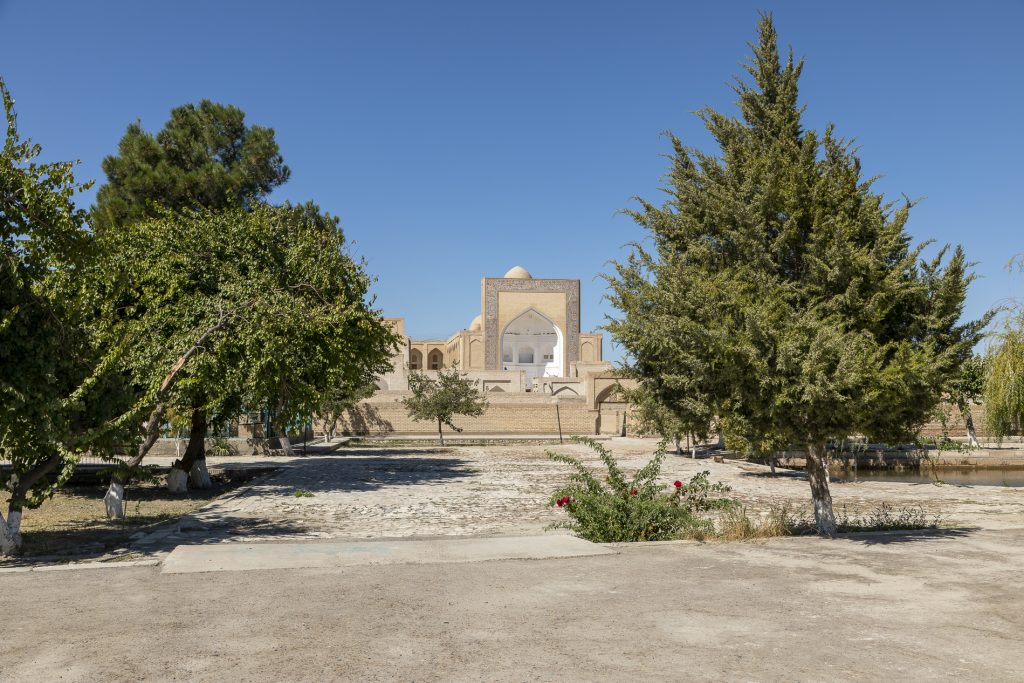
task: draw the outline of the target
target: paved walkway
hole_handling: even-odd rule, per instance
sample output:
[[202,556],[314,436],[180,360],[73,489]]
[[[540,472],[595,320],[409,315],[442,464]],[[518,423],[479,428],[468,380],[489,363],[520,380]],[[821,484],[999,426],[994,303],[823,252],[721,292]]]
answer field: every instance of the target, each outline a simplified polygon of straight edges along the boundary
[[1024,596],[1019,587],[1024,558],[1024,529],[860,537],[856,540],[779,539],[763,543],[701,544],[642,544],[614,548],[615,554],[560,559],[434,564],[406,564],[163,575],[157,567],[0,574],[5,611],[17,617],[0,641],[0,681],[23,681],[441,681],[662,680],[675,681],[1024,681]]
[[[134,548],[145,552],[166,551],[182,543],[382,539],[464,536],[530,536],[544,534],[547,526],[564,518],[564,512],[548,506],[549,495],[568,478],[569,468],[546,457],[549,449],[574,453],[595,467],[599,464],[589,449],[579,445],[549,446],[515,444],[500,446],[343,448],[334,453],[292,458],[236,458],[210,460],[212,466],[246,467],[276,464],[280,469],[193,513],[176,526],[165,527],[138,540]],[[860,515],[885,503],[895,506],[919,506],[955,525],[968,528],[1024,528],[1024,488],[919,484],[864,481],[857,483],[833,483],[832,490],[837,510]],[[772,477],[764,466],[667,456],[662,475],[667,483],[708,469],[712,481],[723,481],[734,489],[730,494],[755,512],[774,504],[788,503],[796,511],[809,509],[809,486],[798,472]],[[623,439],[608,443],[626,469],[638,468],[650,458],[654,445],[651,440]]]

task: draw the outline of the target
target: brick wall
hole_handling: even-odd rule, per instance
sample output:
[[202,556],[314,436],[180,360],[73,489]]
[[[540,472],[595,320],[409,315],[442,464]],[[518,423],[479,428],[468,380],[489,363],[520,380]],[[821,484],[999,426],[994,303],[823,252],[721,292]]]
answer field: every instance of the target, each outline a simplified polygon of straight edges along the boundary
[[[489,404],[484,414],[478,417],[456,416],[453,421],[466,434],[558,434],[558,418],[555,404],[550,396],[515,395],[505,397],[488,395]],[[381,392],[347,412],[336,428],[338,432],[359,435],[410,434],[436,434],[437,424],[411,421],[401,399],[411,394],[405,392]],[[585,399],[562,399],[558,406],[563,434],[596,434],[599,412],[588,410]],[[447,434],[454,433],[446,426],[443,431]]]

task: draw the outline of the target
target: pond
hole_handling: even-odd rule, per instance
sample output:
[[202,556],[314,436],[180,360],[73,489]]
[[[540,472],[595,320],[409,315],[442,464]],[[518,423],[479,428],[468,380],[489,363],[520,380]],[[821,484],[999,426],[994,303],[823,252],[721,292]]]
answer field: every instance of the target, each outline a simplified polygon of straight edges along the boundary
[[966,485],[1012,487],[1024,487],[1024,469],[984,469],[962,468],[938,468],[933,472],[927,469],[885,470],[871,470],[861,469],[855,474],[852,469],[831,470],[830,474],[841,481],[877,481],[911,483],[934,483],[937,479],[943,483],[951,485]]

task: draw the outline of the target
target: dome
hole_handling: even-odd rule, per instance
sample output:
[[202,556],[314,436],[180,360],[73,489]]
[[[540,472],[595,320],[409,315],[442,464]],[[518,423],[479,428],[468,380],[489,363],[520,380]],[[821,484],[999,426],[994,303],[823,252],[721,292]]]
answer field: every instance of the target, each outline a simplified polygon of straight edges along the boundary
[[515,266],[508,271],[504,276],[504,278],[517,279],[532,279],[530,273],[520,266]]
[[482,319],[480,315],[477,315],[470,324],[468,328],[469,331],[480,331],[482,328]]

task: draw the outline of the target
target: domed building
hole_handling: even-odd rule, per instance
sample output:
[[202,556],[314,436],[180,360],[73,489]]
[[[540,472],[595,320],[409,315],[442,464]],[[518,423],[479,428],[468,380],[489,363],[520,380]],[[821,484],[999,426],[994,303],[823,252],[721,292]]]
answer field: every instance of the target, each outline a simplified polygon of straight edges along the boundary
[[[516,265],[499,278],[484,277],[481,282],[481,312],[468,325],[445,340],[423,340],[407,337],[406,351],[396,361],[396,371],[403,365],[410,370],[436,370],[457,364],[463,371],[523,373],[521,381],[512,376],[503,382],[495,378],[488,381],[492,389],[533,391],[538,386],[537,379],[572,376],[574,363],[602,362],[602,334],[580,332],[580,281],[576,279],[536,279],[522,266]],[[404,334],[404,318],[391,318],[392,323]],[[398,389],[389,382],[389,389]]]
[[411,372],[431,373],[456,365],[488,396],[488,406],[483,416],[457,419],[467,434],[615,434],[625,432],[628,407],[616,392],[622,380],[612,371],[611,364],[603,360],[602,334],[580,331],[580,279],[536,278],[518,264],[500,277],[484,277],[481,281],[481,310],[466,327],[443,339],[419,339],[406,334],[404,318],[386,318],[404,341],[393,360],[393,370],[378,379],[376,394],[360,403],[341,420],[342,432],[351,434],[430,433],[436,426],[412,421],[402,403],[408,391]]

